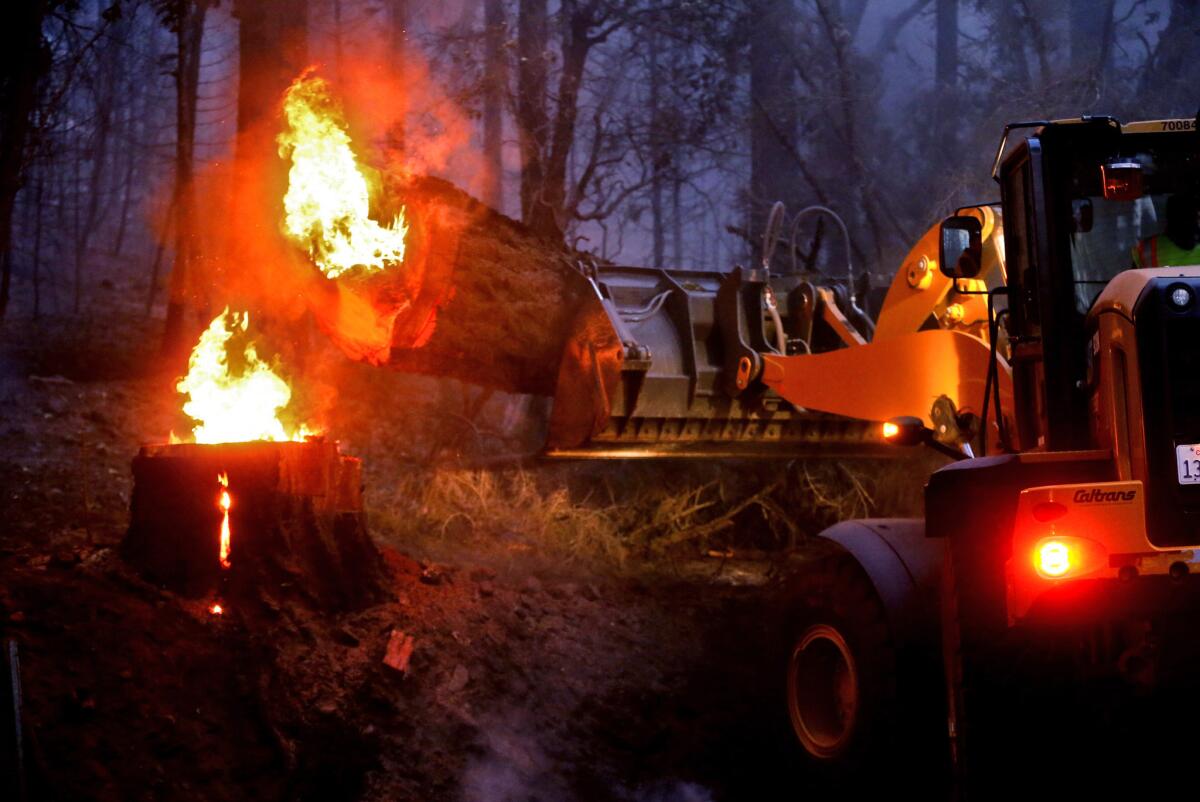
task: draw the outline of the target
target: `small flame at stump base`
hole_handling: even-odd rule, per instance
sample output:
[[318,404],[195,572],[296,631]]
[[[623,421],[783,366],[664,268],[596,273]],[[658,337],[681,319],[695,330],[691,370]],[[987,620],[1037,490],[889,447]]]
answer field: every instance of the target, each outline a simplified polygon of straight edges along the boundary
[[223,517],[220,530],[219,557],[222,568],[227,569],[232,566],[229,558],[231,541],[230,519],[231,497],[228,489],[229,485],[228,474],[224,472],[218,475],[218,482],[222,488],[219,498],[218,505],[223,512]]

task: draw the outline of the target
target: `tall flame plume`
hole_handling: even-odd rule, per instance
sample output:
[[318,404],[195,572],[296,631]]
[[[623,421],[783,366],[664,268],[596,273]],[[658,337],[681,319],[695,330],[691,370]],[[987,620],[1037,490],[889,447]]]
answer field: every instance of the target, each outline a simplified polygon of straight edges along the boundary
[[288,384],[260,359],[253,343],[246,344],[241,355],[242,369],[236,374],[230,370],[228,348],[235,333],[247,331],[249,324],[249,313],[231,314],[227,308],[210,323],[190,355],[188,373],[176,385],[178,391],[190,396],[182,411],[197,422],[192,431],[196,443],[221,443],[257,441],[300,441],[312,433],[302,425],[289,433],[277,413],[288,405],[292,392]]
[[297,244],[307,249],[309,256],[327,278],[333,279],[356,267],[369,271],[378,271],[404,262],[407,226],[402,209],[386,227],[370,217],[368,181],[351,147],[351,141],[340,111],[331,96],[328,84],[308,71],[295,80],[285,94],[283,108],[286,127],[278,138],[280,156],[291,160],[287,191],[284,198],[284,231]]

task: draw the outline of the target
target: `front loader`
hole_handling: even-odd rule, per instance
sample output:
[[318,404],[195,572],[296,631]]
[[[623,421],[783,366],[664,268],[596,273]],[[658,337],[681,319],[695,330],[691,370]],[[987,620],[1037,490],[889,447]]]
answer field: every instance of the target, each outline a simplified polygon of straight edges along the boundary
[[[1200,140],[1194,119],[1131,123],[1096,117],[1009,125],[995,162],[1001,202],[965,209],[927,232],[896,273],[877,317],[862,311],[868,300],[854,279],[769,270],[776,242],[797,253],[795,235],[782,237],[777,216],[767,230],[762,263],[725,274],[631,268],[598,268],[586,277],[592,291],[563,355],[547,453],[571,457],[878,455],[907,444],[927,444],[955,459],[928,478],[924,519],[847,521],[821,533],[830,550],[794,579],[783,700],[803,759],[834,774],[885,759],[933,719],[935,736],[945,740],[960,792],[971,799],[1022,791],[1035,769],[1055,772],[1060,783],[1109,777],[1095,759],[1131,758],[1106,739],[1084,748],[1093,725],[1144,726],[1143,710],[1177,710],[1183,725],[1200,671],[1200,382],[1200,265],[1147,263],[1145,254],[1182,252],[1163,246],[1167,217],[1200,191]],[[1149,725],[1132,741],[1165,759],[1194,752],[1197,739]]]

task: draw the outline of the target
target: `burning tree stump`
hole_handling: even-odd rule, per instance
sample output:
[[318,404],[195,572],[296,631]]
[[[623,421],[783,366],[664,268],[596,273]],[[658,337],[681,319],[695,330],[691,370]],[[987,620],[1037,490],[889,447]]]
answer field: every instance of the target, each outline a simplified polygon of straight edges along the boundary
[[[121,547],[121,555],[147,577],[185,595],[200,597],[214,593],[231,600],[255,598],[265,593],[277,597],[297,597],[329,610],[366,607],[384,596],[384,563],[366,531],[361,492],[361,465],[358,459],[340,455],[336,442],[304,442],[257,442],[209,445],[183,444],[144,446],[133,462],[134,488],[131,504],[131,524]],[[222,533],[227,513],[228,557],[223,554]]]

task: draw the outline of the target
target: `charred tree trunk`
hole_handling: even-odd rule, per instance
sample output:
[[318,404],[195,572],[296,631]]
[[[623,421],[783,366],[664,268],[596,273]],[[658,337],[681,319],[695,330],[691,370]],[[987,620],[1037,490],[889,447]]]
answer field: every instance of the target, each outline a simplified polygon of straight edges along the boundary
[[5,316],[9,299],[11,276],[12,223],[17,193],[21,188],[26,161],[26,145],[37,98],[37,88],[50,63],[43,41],[42,26],[48,7],[46,0],[27,0],[15,4],[6,17],[7,21],[0,29],[0,145],[0,266],[0,320]]

